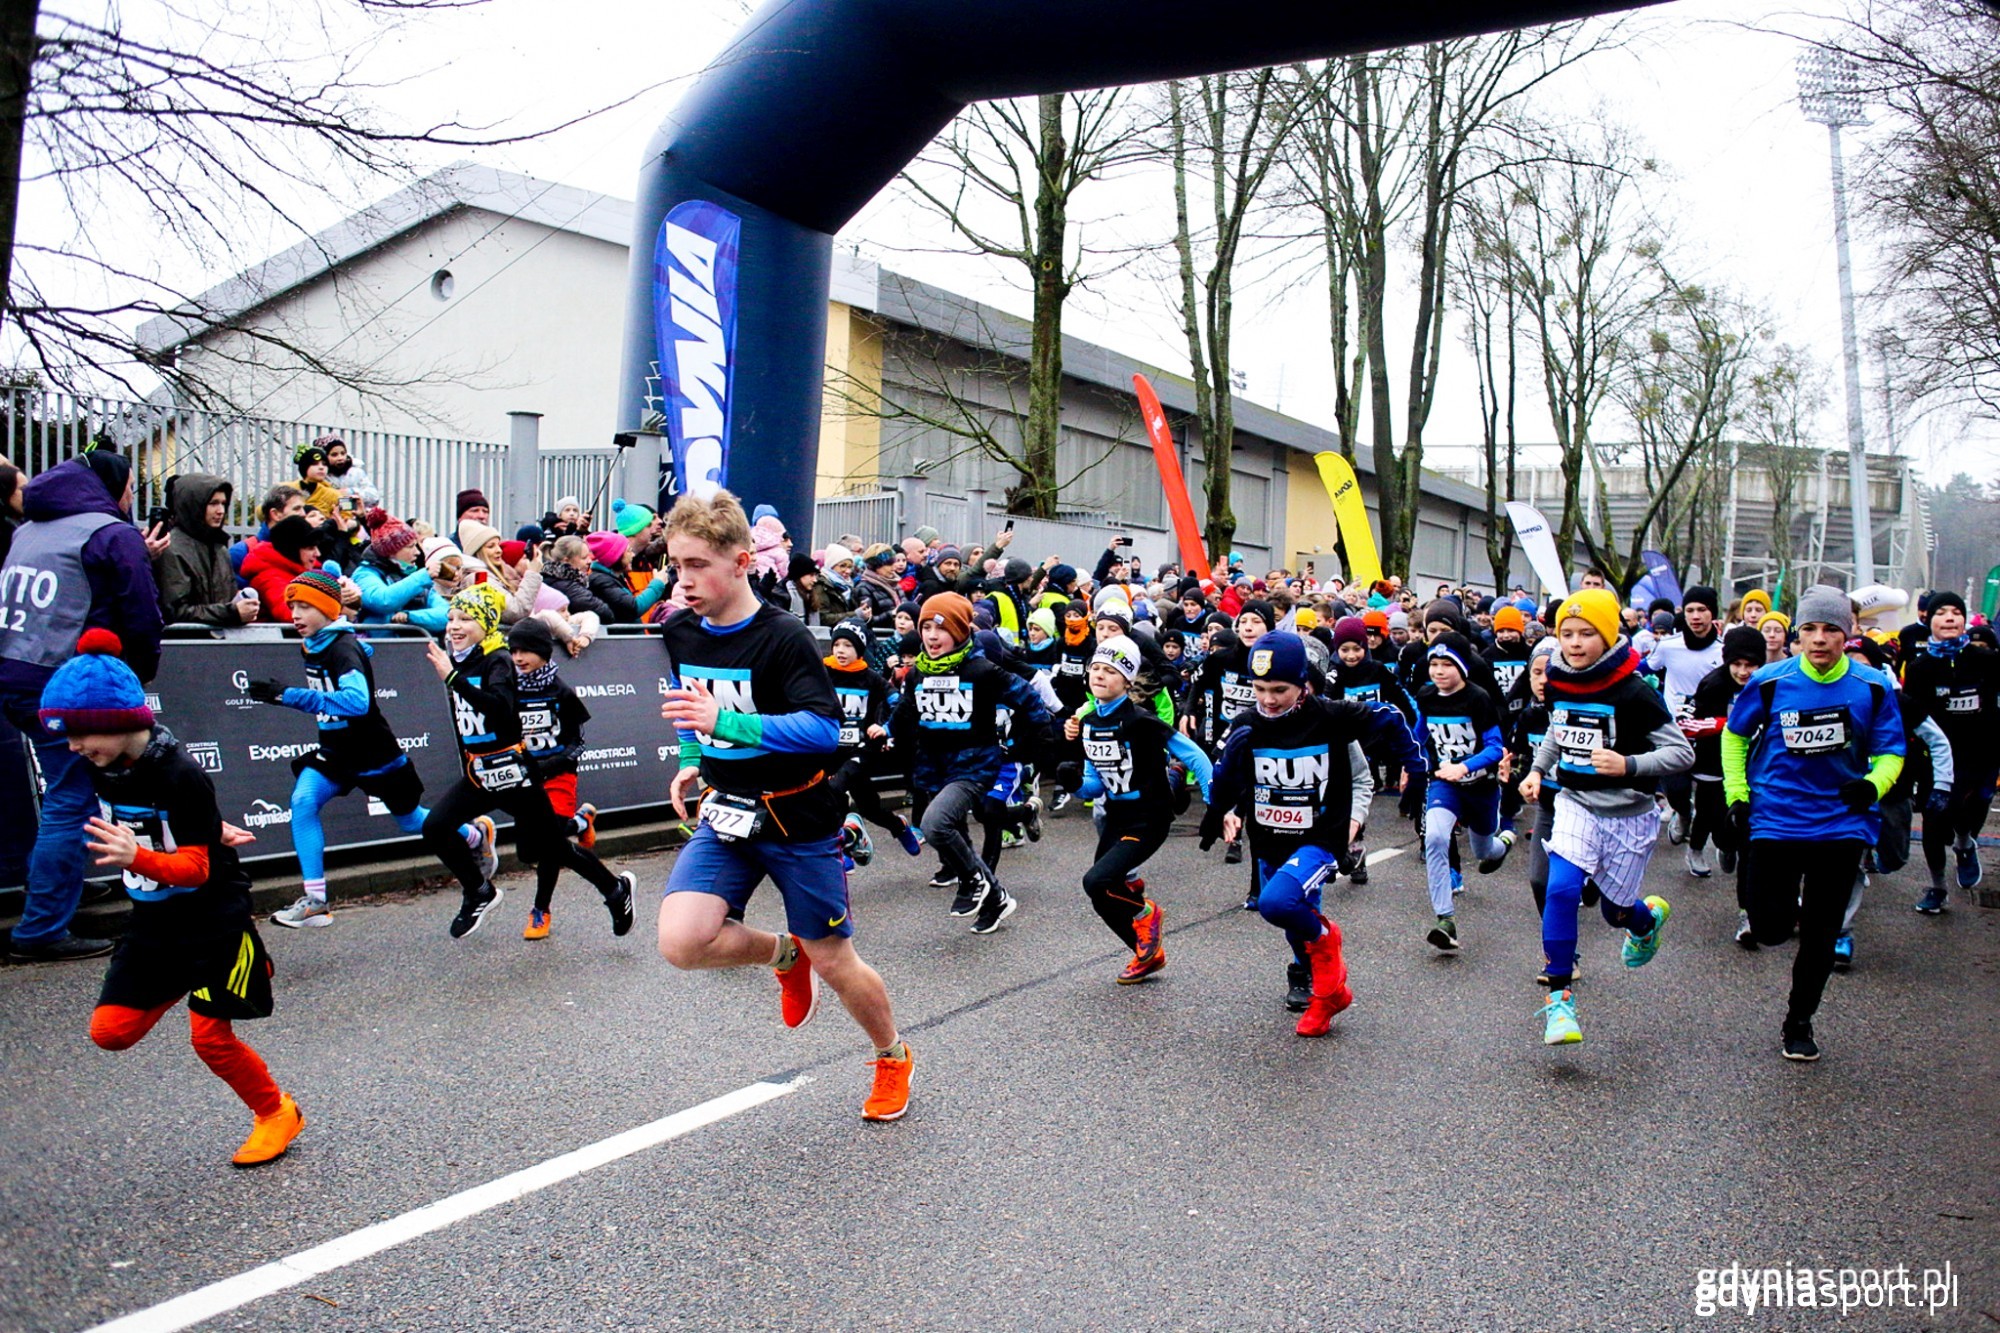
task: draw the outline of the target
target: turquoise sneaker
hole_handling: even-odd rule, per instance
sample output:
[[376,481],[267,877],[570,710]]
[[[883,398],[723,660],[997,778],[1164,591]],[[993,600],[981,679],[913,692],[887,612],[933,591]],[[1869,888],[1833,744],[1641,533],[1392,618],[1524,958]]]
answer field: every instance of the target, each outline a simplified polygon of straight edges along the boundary
[[1670,904],[1662,897],[1651,895],[1643,900],[1654,915],[1654,928],[1642,937],[1628,932],[1622,944],[1622,960],[1627,968],[1638,968],[1651,961],[1658,951],[1661,933],[1670,916]]
[[1551,993],[1542,1010],[1544,1021],[1544,1033],[1543,1040],[1545,1045],[1577,1044],[1583,1040],[1570,990],[1566,989]]

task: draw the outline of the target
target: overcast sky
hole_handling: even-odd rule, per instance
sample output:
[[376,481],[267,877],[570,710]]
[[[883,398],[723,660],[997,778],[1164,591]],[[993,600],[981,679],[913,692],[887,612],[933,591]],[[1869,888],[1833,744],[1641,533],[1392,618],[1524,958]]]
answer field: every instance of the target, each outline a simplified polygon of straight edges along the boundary
[[[1627,19],[1628,49],[1590,59],[1561,83],[1547,109],[1576,119],[1600,114],[1631,129],[1664,170],[1653,190],[1671,223],[1684,269],[1766,306],[1776,340],[1808,345],[1836,374],[1819,442],[1845,443],[1838,366],[1840,345],[1826,132],[1798,114],[1793,67],[1798,43],[1751,27],[1761,21],[1798,31],[1821,21],[1794,8],[1768,20],[1756,3],[1681,0]],[[724,46],[748,10],[736,0],[571,0],[493,0],[481,7],[418,19],[371,53],[367,73],[393,85],[380,98],[400,115],[534,125],[560,121],[658,82],[665,85],[632,104],[548,140],[471,154],[496,166],[630,198],[645,143],[692,76]],[[1323,293],[1310,282],[1287,294],[1268,280],[1239,293],[1236,357],[1253,400],[1329,425],[1331,399]],[[928,252],[945,235],[901,201],[885,197],[858,217],[841,239],[895,269],[1021,312],[1026,297],[1005,270],[977,258]],[[1163,258],[1141,261],[1072,300],[1067,331],[1178,370],[1186,366],[1176,316],[1157,279]],[[1905,450],[1922,470],[1940,479],[1958,469],[1990,477],[2000,468],[2000,431],[1943,419],[1905,428]],[[1125,244],[1169,238],[1164,176],[1141,175],[1095,188],[1083,211],[1107,218],[1093,233]],[[1477,397],[1471,369],[1455,340],[1427,437],[1435,445],[1478,441]],[[1879,362],[1862,367],[1872,448],[1884,447]],[[1859,287],[1873,280],[1872,249],[1864,232],[1854,250]],[[1549,439],[1546,413],[1523,414],[1523,439]],[[315,226],[334,221],[339,208],[321,200]],[[180,275],[197,288],[228,274]],[[288,40],[275,4],[271,41]],[[28,195],[29,225],[47,199]],[[1863,306],[1863,335],[1880,323]],[[257,13],[251,0],[234,0],[239,12]]]

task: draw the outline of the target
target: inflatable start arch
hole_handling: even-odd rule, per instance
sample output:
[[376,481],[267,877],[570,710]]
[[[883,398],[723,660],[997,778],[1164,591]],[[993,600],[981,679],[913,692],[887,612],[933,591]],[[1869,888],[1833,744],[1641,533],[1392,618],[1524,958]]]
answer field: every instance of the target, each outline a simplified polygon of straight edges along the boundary
[[1642,0],[1371,0],[1279,0],[1221,10],[1204,0],[770,0],[704,74],[649,145],[639,184],[617,418],[622,429],[659,429],[667,438],[673,476],[662,479],[662,497],[727,484],[750,504],[770,503],[800,532],[809,531],[818,441],[832,235],[970,102],[1217,73],[1571,19],[1632,7]]

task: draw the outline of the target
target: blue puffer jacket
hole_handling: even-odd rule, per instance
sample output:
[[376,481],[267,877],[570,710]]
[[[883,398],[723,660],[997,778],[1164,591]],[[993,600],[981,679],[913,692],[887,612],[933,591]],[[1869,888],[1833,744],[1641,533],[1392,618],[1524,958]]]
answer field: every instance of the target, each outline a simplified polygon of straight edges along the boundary
[[433,633],[443,632],[448,618],[448,604],[435,589],[431,576],[421,564],[409,570],[388,563],[371,553],[358,564],[351,575],[362,595],[360,624],[387,624],[397,612],[406,613],[410,623]]

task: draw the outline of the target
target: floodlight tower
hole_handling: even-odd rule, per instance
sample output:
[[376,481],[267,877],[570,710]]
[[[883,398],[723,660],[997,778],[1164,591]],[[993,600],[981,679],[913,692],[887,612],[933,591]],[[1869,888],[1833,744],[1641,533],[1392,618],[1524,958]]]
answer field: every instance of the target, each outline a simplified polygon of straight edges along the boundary
[[1851,59],[1840,51],[1814,47],[1797,58],[1798,95],[1805,118],[1828,127],[1842,330],[1849,455],[1851,521],[1854,535],[1854,588],[1875,582],[1857,332],[1853,297],[1841,135],[1842,128],[1870,124],[1863,106],[1860,73]]

